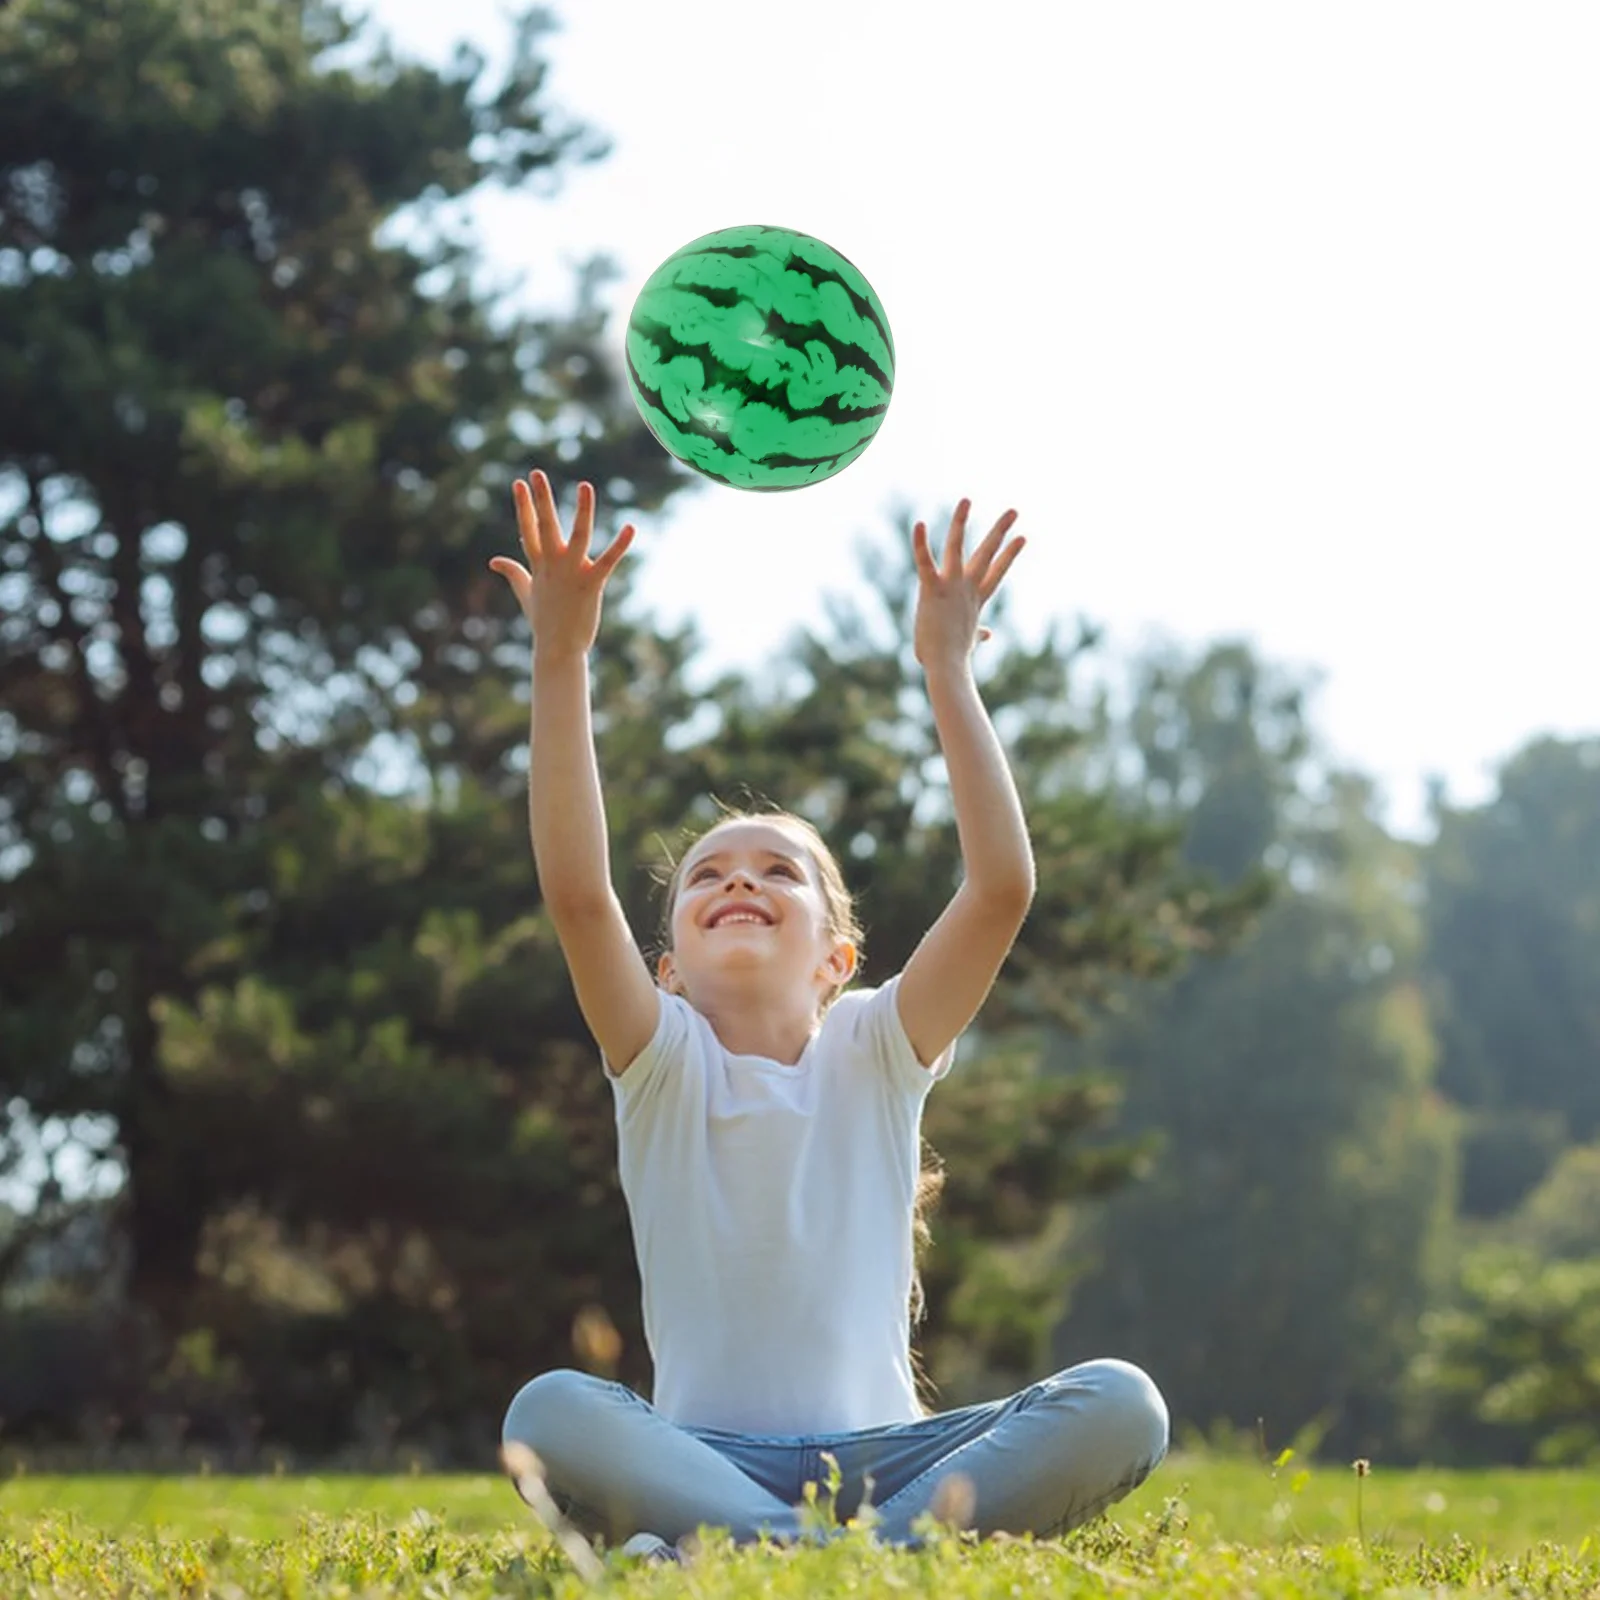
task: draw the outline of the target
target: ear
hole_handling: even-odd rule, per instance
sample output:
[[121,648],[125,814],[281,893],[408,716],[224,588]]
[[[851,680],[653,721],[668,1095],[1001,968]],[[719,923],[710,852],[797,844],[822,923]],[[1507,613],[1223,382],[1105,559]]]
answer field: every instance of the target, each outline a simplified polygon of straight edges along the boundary
[[833,944],[821,970],[835,989],[841,988],[851,980],[855,973],[857,965],[857,951],[855,945],[847,940],[839,940]]
[[664,952],[659,958],[657,965],[657,979],[661,988],[670,994],[678,993],[678,980],[671,952]]

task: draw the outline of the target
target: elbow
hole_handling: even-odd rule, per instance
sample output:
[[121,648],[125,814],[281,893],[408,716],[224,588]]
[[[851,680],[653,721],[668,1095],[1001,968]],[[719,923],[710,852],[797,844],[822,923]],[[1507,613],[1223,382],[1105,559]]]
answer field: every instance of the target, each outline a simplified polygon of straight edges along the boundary
[[559,885],[541,889],[541,897],[545,911],[558,929],[593,921],[609,913],[616,898],[609,885],[582,885],[572,886]]
[[1025,920],[1036,893],[1035,874],[1030,860],[1023,871],[974,886],[976,894],[988,911],[997,918],[1014,919],[1019,926]]
[[1019,920],[1027,914],[1035,897],[1037,885],[1035,863],[1031,849],[1025,847],[1020,854],[1014,872],[1008,875],[1003,887],[1006,900],[1017,912]]
[[1024,878],[1019,881],[1012,901],[1019,925],[1026,918],[1036,894],[1036,881],[1031,864]]

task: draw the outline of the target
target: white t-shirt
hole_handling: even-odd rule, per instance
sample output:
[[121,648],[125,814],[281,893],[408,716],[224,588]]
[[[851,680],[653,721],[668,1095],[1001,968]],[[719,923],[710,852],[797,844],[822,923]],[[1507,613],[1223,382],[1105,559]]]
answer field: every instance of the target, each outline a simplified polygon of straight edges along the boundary
[[953,1046],[929,1070],[918,1062],[895,1007],[897,979],[877,990],[849,991],[834,1001],[797,1065],[726,1051],[705,1019],[680,997],[663,994],[654,1038],[613,1084],[619,1132],[619,1167],[640,1266],[645,1331],[655,1366],[654,1405],[675,1423],[746,1433],[787,1435],[847,1431],[911,1420],[919,1416],[909,1355],[909,1295],[913,1272],[912,1228],[922,1108],[931,1084],[951,1066]]

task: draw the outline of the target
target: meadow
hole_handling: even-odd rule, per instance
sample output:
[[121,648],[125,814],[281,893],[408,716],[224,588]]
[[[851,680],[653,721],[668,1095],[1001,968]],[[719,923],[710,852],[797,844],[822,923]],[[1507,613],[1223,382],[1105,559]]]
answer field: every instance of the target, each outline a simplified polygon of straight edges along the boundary
[[[1176,1455],[1113,1515],[1061,1542],[934,1537],[918,1552],[886,1551],[862,1535],[807,1551],[733,1550],[712,1539],[685,1568],[609,1560],[599,1587],[620,1597],[685,1595],[700,1600],[757,1600],[757,1596],[937,1596],[955,1600],[1017,1600],[1030,1595],[1319,1597],[1430,1595],[1600,1597],[1600,1474],[1582,1472],[1382,1470],[1360,1479],[1351,1469]],[[578,1596],[587,1585],[562,1561],[503,1480],[494,1476],[60,1477],[17,1473],[0,1484],[0,1595],[6,1600],[170,1600],[478,1600]]]

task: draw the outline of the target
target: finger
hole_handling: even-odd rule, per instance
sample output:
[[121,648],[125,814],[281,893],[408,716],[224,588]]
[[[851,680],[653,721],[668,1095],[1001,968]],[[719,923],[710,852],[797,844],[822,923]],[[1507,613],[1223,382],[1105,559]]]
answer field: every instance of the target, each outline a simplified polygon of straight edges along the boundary
[[980,599],[986,600],[995,592],[1016,559],[1025,547],[1026,539],[1019,535],[1001,552],[998,558],[989,569],[979,588]]
[[1009,509],[997,522],[973,555],[966,569],[969,576],[982,580],[1006,534],[1017,519],[1017,512]]
[[[607,580],[633,541],[635,530],[633,524],[626,524],[619,531],[606,550],[594,561],[594,567],[602,583]],[[575,527],[574,545],[577,541],[578,535]]]
[[557,511],[548,477],[541,471],[536,470],[530,477],[542,552],[547,557],[559,556],[564,550]]
[[581,560],[588,552],[592,534],[595,505],[595,494],[592,484],[583,480],[578,486],[577,503],[572,534],[568,549],[573,555]]
[[937,570],[929,547],[926,524],[919,522],[914,525],[912,533],[913,552],[916,569],[920,577],[926,579],[933,579],[937,577]]
[[490,569],[505,578],[520,606],[530,590],[532,583],[531,574],[516,561],[505,557],[494,557],[489,564]]
[[970,511],[970,500],[963,498],[953,513],[944,554],[944,567],[947,575],[954,576],[962,571],[962,557],[964,537],[967,518]]
[[539,562],[543,555],[533,499],[526,483],[519,479],[513,484],[513,495],[522,547],[532,564]]

